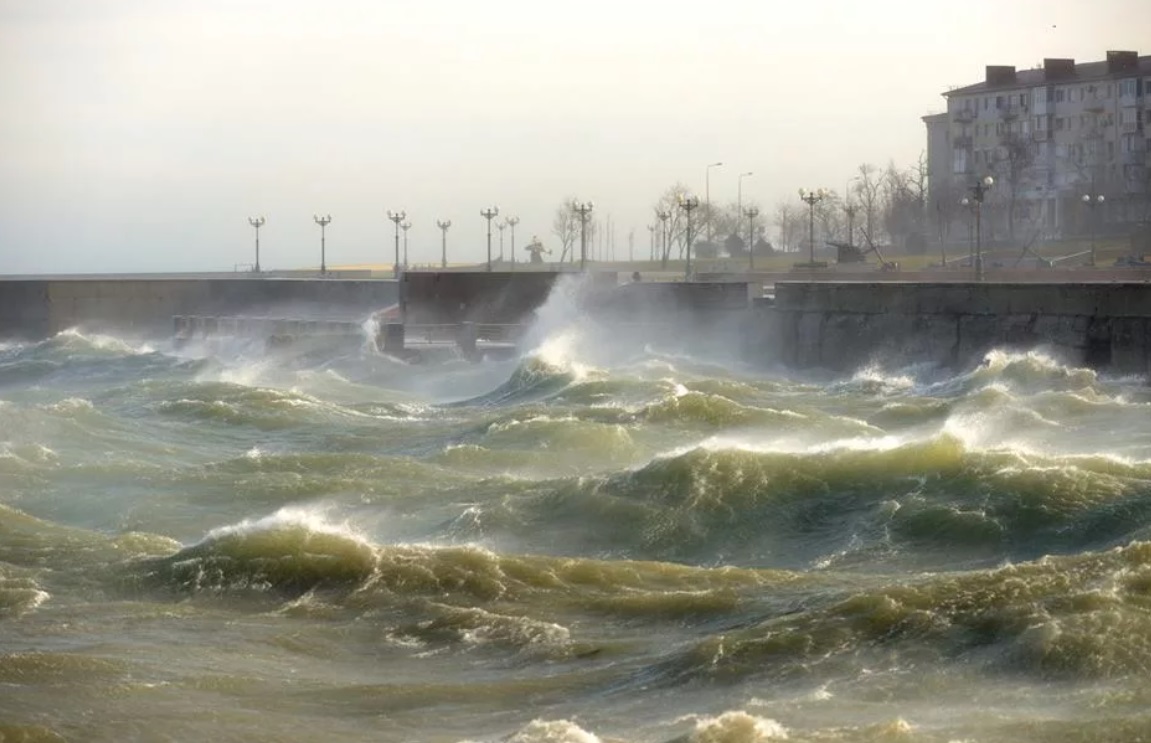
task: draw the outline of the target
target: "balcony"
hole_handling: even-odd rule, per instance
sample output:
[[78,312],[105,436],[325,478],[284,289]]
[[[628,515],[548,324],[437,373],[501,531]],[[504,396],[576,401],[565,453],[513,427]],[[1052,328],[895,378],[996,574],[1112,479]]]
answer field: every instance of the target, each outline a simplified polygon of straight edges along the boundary
[[1094,98],[1084,101],[1084,108],[1086,111],[1100,113],[1104,111],[1108,108],[1108,103],[1107,99],[1101,98]]
[[1036,130],[1032,132],[1032,137],[1033,141],[1038,142],[1042,142],[1050,140],[1050,132],[1047,130]]
[[1000,116],[1004,119],[1014,119],[1027,114],[1028,110],[1026,105],[1015,103],[1010,103],[1002,106],[998,109]]
[[970,136],[957,136],[952,141],[953,147],[956,149],[970,149],[973,145],[973,138]]
[[976,111],[968,108],[962,108],[955,111],[953,115],[953,120],[959,123],[969,123],[974,121],[977,116]]

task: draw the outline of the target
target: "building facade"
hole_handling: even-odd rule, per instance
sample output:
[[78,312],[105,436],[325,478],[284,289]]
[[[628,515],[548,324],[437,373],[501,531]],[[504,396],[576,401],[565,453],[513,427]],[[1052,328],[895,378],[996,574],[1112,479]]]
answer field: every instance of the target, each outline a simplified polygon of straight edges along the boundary
[[1151,57],[1128,51],[1109,51],[1104,61],[1077,63],[1071,59],[1045,59],[1042,67],[1018,71],[1013,66],[987,66],[984,81],[946,92],[947,113],[924,117],[928,136],[928,171],[937,213],[952,213],[951,202],[958,203],[981,178],[991,175],[996,181],[984,204],[984,221],[992,239],[1022,242],[1040,235],[1051,239],[1097,232],[1121,232],[1151,219]]

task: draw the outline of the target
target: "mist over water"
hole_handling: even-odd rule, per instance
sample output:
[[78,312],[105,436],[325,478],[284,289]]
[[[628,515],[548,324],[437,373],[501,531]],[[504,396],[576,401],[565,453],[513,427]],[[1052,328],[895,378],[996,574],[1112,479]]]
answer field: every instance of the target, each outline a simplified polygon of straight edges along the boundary
[[0,738],[36,740],[437,741],[749,743],[763,741],[1131,741],[1151,730],[1151,395],[1144,379],[1105,377],[1042,353],[994,351],[972,368],[947,370],[898,359],[838,377],[803,374],[694,348],[690,334],[646,333],[621,317],[587,316],[583,287],[565,282],[539,311],[518,358],[496,362],[405,363],[356,344],[325,352],[232,339],[191,346],[69,331],[40,343],[0,345]]

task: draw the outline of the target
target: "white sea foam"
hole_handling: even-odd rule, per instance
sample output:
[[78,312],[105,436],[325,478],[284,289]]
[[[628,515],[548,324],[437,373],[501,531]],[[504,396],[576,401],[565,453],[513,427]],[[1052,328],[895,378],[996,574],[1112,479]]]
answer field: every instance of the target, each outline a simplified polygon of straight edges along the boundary
[[75,327],[60,332],[54,337],[61,341],[86,345],[96,350],[107,351],[127,355],[141,355],[153,353],[157,350],[150,344],[143,342],[134,342],[111,335],[96,333],[86,333]]
[[536,719],[506,739],[508,743],[601,743],[601,739],[596,735],[584,729],[574,722],[564,719],[547,721]]
[[347,521],[335,522],[329,519],[330,507],[319,505],[312,506],[290,506],[279,509],[275,513],[256,519],[245,519],[237,523],[214,528],[208,532],[203,541],[210,541],[234,535],[241,535],[275,530],[286,527],[305,527],[309,532],[340,536],[366,544],[370,544],[370,540]]
[[788,738],[788,732],[783,726],[774,720],[753,715],[741,710],[726,711],[717,717],[690,715],[679,718],[676,722],[694,722],[694,728],[687,739],[690,743],[760,743],[773,740],[784,740]]

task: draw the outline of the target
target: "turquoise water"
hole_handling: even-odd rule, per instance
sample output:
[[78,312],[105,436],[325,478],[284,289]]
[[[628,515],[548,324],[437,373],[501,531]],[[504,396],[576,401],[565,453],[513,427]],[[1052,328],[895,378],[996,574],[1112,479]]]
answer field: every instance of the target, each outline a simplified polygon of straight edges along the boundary
[[1109,378],[1038,351],[994,352],[973,368],[945,370],[889,358],[840,377],[807,374],[649,343],[610,324],[592,324],[562,292],[543,309],[520,358],[501,362],[405,364],[355,346],[321,354],[267,348],[257,339],[221,339],[176,349],[168,341],[69,331],[41,343],[0,345],[0,739],[47,741],[691,741],[1146,741],[1151,727],[1151,392],[1142,378]]

